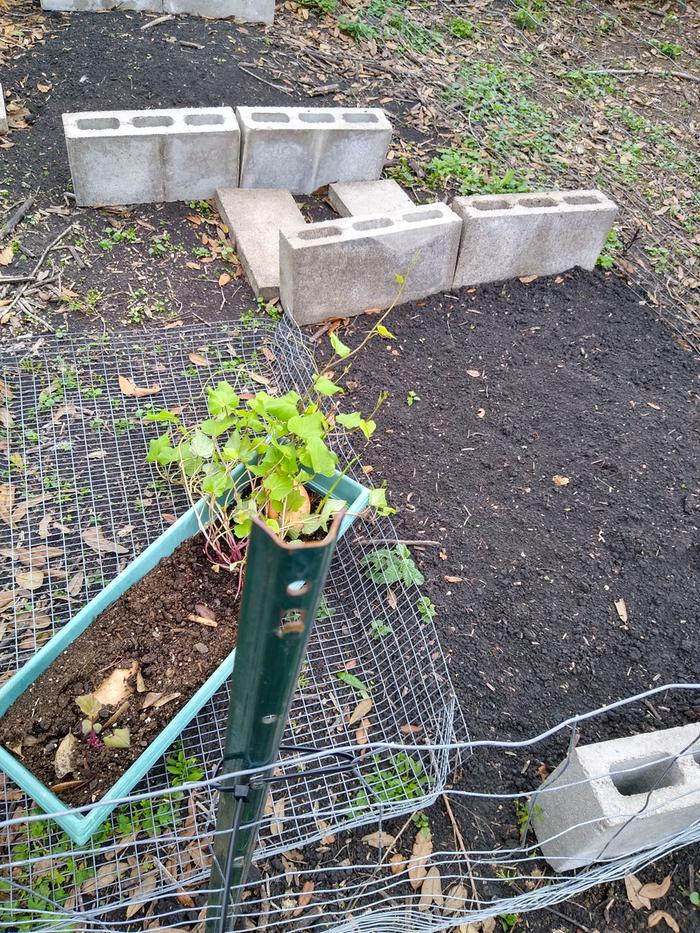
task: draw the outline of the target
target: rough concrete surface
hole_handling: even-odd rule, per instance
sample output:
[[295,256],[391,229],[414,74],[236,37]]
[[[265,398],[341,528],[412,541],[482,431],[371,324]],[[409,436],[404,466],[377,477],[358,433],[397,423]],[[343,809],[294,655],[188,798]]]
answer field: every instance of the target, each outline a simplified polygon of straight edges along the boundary
[[446,205],[437,203],[414,207],[400,214],[383,214],[359,218],[345,218],[313,224],[291,235],[280,234],[280,296],[282,305],[299,324],[315,323],[329,317],[340,317],[358,314],[371,307],[388,307],[397,297],[399,286],[396,275],[405,277],[405,286],[398,303],[418,299],[451,288],[462,222]]
[[593,269],[617,213],[617,206],[601,192],[594,190],[522,194],[484,195],[455,198],[451,207],[463,220],[462,237],[454,284],[456,288],[529,275],[547,275],[559,273],[577,266]]
[[331,205],[340,216],[360,216],[381,213],[395,213],[413,207],[413,201],[394,179],[378,179],[378,180],[355,182],[339,182],[329,185],[328,199]]
[[229,236],[236,247],[250,284],[257,296],[269,299],[279,296],[280,270],[279,251],[280,231],[290,234],[305,226],[304,217],[290,193],[280,189],[255,189],[229,188],[217,190],[216,200],[219,211],[229,229]]
[[2,84],[0,84],[0,135],[4,135],[8,133],[9,129],[7,119],[4,94]]
[[596,743],[574,749],[569,760],[559,766],[530,800],[531,821],[545,858],[557,872],[568,871],[600,861],[633,854],[662,843],[700,819],[700,724],[685,726]]
[[73,186],[77,202],[81,206],[113,205],[212,198],[218,188],[237,185],[240,136],[232,108],[218,108],[176,109],[140,111],[110,111],[64,114],[63,121]]
[[42,9],[51,11],[78,12],[99,12],[111,10],[126,10],[148,12],[196,15],[213,19],[235,17],[251,22],[272,23],[274,18],[274,0],[41,0]]
[[391,125],[381,108],[238,107],[236,111],[242,135],[240,187],[282,188],[296,194],[310,194],[325,185],[339,181],[377,180],[381,174],[391,138]]

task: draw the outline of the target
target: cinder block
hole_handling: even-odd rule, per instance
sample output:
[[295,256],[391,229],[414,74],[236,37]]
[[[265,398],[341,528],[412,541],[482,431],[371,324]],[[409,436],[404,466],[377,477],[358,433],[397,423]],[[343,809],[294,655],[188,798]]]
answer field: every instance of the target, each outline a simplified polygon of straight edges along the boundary
[[92,206],[214,198],[217,188],[236,186],[238,174],[240,135],[232,108],[213,108],[92,112],[64,114],[63,121],[74,192],[79,206]]
[[508,279],[528,275],[552,275],[577,266],[593,269],[617,213],[617,206],[597,189],[580,191],[456,197],[451,207],[463,220],[462,237],[454,285],[458,287]]
[[209,18],[224,18],[235,17],[251,22],[272,23],[274,19],[275,0],[163,0],[163,12],[168,13],[197,15]]
[[700,723],[583,746],[575,749],[570,758],[559,766],[530,800],[530,818],[545,859],[558,872],[568,871],[594,863],[633,854],[662,843],[700,819]]
[[257,296],[268,299],[279,296],[280,271],[279,254],[280,230],[289,235],[306,226],[303,215],[290,193],[279,189],[249,189],[233,188],[217,190],[216,199],[220,214],[229,228],[229,235],[237,250],[249,282]]
[[41,0],[41,9],[48,11],[71,12],[99,12],[117,9],[121,10],[145,12],[163,12],[163,0]]
[[342,219],[307,225],[304,229],[290,235],[280,234],[280,297],[283,306],[299,324],[315,323],[329,317],[356,315],[371,307],[388,307],[396,298],[398,287],[396,275],[405,276],[405,288],[400,298],[401,303],[422,298],[451,287],[459,242],[461,221],[446,205],[436,203],[414,207],[402,213]]
[[393,213],[407,210],[413,207],[413,201],[393,179],[378,179],[380,180],[353,182],[340,182],[329,185],[328,198],[331,205],[340,216],[361,216],[382,213]]
[[382,171],[391,137],[391,126],[382,109],[362,108],[307,108],[239,107],[236,111],[242,134],[240,187],[283,188],[295,194],[308,194],[327,184],[340,181],[378,180]]
[[4,93],[3,91],[2,84],[0,84],[0,135],[4,135],[8,133],[9,129],[6,112]]

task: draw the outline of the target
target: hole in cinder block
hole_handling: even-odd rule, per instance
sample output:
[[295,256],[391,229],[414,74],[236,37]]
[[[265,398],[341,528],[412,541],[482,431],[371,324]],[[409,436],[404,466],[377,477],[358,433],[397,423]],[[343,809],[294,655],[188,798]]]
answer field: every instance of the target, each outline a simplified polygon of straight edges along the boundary
[[134,127],[139,128],[149,128],[168,127],[173,125],[174,121],[173,117],[166,115],[145,115],[134,117],[131,122]]
[[283,112],[265,112],[259,111],[251,114],[251,119],[256,122],[273,123],[289,123],[290,119],[288,115]]
[[224,118],[223,114],[212,113],[208,114],[190,114],[185,116],[184,119],[185,124],[194,126],[219,125],[224,123]]
[[674,786],[680,782],[682,778],[678,765],[668,753],[660,752],[654,756],[648,756],[617,763],[610,770],[610,776],[613,783],[620,794],[624,796],[631,796],[639,794],[645,794],[657,789]]
[[78,129],[87,130],[96,130],[117,129],[121,126],[119,119],[115,117],[97,117],[93,118],[84,118],[76,120]]
[[503,210],[508,209],[512,206],[510,202],[504,199],[489,199],[487,200],[473,201],[470,206],[478,210],[482,211]]
[[566,203],[574,205],[582,205],[599,204],[601,199],[593,195],[566,195],[562,198]]
[[393,226],[393,221],[389,218],[376,218],[355,222],[352,228],[359,231],[363,231],[377,229]]
[[331,123],[335,122],[335,118],[333,114],[326,112],[301,112],[298,116],[300,121],[308,123]]
[[342,116],[343,121],[349,123],[379,123],[377,114],[347,113]]
[[430,211],[415,212],[402,215],[402,219],[406,222],[413,223],[434,219],[441,219],[444,215],[439,211],[434,210]]
[[521,206],[528,208],[544,208],[557,206],[558,202],[554,198],[540,197],[524,199],[519,202]]
[[321,228],[302,230],[297,233],[299,239],[306,240],[311,240],[322,239],[340,235],[341,231],[338,227],[323,227]]

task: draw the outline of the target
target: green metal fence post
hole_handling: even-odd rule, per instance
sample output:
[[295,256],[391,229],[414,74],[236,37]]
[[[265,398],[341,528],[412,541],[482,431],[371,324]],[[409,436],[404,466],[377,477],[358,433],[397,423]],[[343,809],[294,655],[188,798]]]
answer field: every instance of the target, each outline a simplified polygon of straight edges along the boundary
[[[248,543],[246,576],[242,599],[222,768],[222,775],[265,766],[277,760],[281,740],[336,542],[342,515],[337,515],[325,540],[300,544],[283,543],[261,522],[256,520]],[[257,837],[257,825],[263,813],[268,785],[244,777],[222,782],[214,845],[207,919],[207,933],[227,930],[227,908],[238,900],[231,890],[244,881],[251,862]]]

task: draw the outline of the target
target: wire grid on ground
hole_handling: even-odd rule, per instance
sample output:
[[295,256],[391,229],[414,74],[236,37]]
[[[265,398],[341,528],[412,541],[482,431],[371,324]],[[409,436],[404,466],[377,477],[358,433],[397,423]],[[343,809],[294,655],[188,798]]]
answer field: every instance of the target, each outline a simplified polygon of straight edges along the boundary
[[[239,392],[306,387],[313,371],[312,354],[297,328],[285,321],[255,320],[243,325],[194,326],[145,337],[124,336],[38,344],[2,371],[7,440],[0,442],[7,458],[0,512],[4,546],[0,550],[1,665],[3,682],[188,506],[183,490],[169,488],[145,460],[149,440],[161,432],[143,416],[162,407],[181,409],[184,419],[202,417],[206,409],[205,386],[226,377]],[[360,532],[348,534],[339,544],[284,742],[324,749],[354,741],[357,728],[366,728],[372,739],[401,741],[402,728],[411,727],[439,746],[452,740],[455,703],[433,626],[417,619],[418,590],[394,586],[391,599],[360,572],[359,559],[371,549],[357,540],[393,536],[387,522],[376,526],[357,520]],[[161,870],[158,886],[167,890],[169,876],[184,880],[201,874],[216,804],[212,784],[187,797],[187,811],[180,793],[143,801],[137,795],[165,791],[170,784],[166,755],[103,827],[77,862],[70,839],[48,820],[5,827],[2,862],[21,866],[6,872],[0,926],[11,927],[46,910],[85,919],[85,883],[97,929],[100,914],[152,890],[152,879],[139,856],[145,846]],[[299,780],[283,791],[273,790],[256,858],[267,857],[328,835],[339,827],[371,822],[378,811],[402,813],[435,799],[446,783],[449,754],[440,750],[419,755],[421,776],[412,799],[378,799],[354,771]],[[184,754],[195,758],[210,779],[221,758],[229,692],[224,686],[180,736]],[[336,673],[354,667],[373,688],[373,711],[364,723],[349,724],[358,696]],[[3,820],[30,813],[31,801],[6,780]],[[119,850],[122,863],[127,844],[128,876],[110,877],[117,860],[105,871],[105,858]],[[141,388],[160,386],[152,395],[136,398],[119,391],[119,375]],[[370,637],[369,621],[378,618],[391,631],[379,642]],[[348,441],[340,433],[334,439],[343,463],[354,459]],[[56,859],[69,861],[61,883],[46,868]],[[108,545],[91,546],[84,530],[97,527]],[[356,462],[350,470],[362,476]]]

